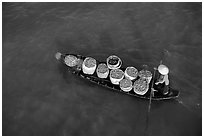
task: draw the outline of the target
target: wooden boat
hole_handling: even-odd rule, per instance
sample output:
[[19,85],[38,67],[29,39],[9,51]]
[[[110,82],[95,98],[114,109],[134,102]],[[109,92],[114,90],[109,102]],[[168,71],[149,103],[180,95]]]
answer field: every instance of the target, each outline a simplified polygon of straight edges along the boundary
[[[109,77],[107,78],[99,78],[95,71],[93,75],[85,74],[83,72],[81,66],[77,66],[71,67],[67,66],[65,62],[65,57],[69,55],[71,55],[77,57],[81,62],[81,64],[86,57],[81,55],[71,54],[65,54],[57,53],[56,56],[57,59],[67,67],[68,71],[82,78],[95,83],[102,86],[109,88],[117,92],[128,95],[140,98],[145,99],[158,100],[174,99],[177,98],[179,95],[179,91],[169,87],[168,92],[167,94],[163,94],[163,86],[161,85],[158,86],[154,84],[156,78],[155,74],[148,85],[150,86],[147,92],[143,95],[136,94],[133,90],[133,88],[131,91],[127,92],[125,92],[117,85],[112,84]],[[105,63],[107,62],[102,62],[95,60],[97,61],[97,65],[101,63]],[[124,70],[126,69],[122,67],[120,69]]]

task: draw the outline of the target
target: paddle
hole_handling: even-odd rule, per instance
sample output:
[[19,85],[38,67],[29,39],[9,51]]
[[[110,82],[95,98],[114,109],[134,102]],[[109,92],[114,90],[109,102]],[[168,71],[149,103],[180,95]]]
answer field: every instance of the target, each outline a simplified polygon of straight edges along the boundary
[[155,73],[157,69],[154,67],[154,72],[152,80],[152,83],[150,88],[151,90],[150,95],[148,108],[148,112],[150,112],[151,106],[151,102],[152,98],[154,95],[154,91],[157,91],[155,90],[154,90],[153,86],[154,82]]

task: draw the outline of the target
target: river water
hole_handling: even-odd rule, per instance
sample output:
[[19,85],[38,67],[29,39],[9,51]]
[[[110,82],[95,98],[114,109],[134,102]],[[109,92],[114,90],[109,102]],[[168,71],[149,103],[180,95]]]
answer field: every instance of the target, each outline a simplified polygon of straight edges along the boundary
[[[3,13],[3,37],[2,58],[3,72],[2,85],[3,83],[2,121],[3,135],[201,135],[202,121],[202,40],[202,17],[202,3],[2,3]],[[170,84],[181,92],[180,96],[177,100],[173,100],[152,102],[150,114],[147,113],[149,101],[136,98],[115,93],[108,89],[96,85],[72,75],[64,71],[53,55],[58,51],[65,53],[74,53],[93,57],[99,60],[105,60],[110,54],[115,54],[121,57],[125,66],[130,65],[137,67],[146,64],[151,68],[158,65],[161,59],[170,70]]]

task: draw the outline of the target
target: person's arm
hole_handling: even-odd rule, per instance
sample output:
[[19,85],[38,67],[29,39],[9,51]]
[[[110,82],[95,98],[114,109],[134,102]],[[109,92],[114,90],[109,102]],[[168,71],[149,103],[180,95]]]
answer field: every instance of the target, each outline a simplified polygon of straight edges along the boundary
[[155,83],[157,85],[164,82],[165,80],[163,76],[160,76],[159,81]]
[[165,75],[164,77],[165,85],[169,85],[169,82],[168,75]]

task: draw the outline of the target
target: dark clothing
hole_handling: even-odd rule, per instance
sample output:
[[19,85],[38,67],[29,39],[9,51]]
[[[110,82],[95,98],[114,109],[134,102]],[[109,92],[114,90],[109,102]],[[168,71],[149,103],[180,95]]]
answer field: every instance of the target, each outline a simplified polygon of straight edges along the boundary
[[165,82],[161,83],[156,85],[155,83],[158,82],[161,76],[161,75],[157,70],[155,73],[155,79],[154,86],[153,84],[154,89],[157,89],[155,90],[160,89],[162,91],[163,95],[166,95],[168,93],[169,89],[169,85],[165,85]]

